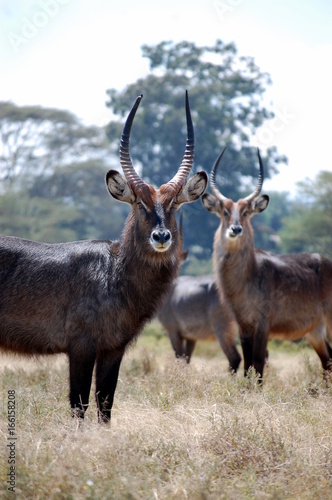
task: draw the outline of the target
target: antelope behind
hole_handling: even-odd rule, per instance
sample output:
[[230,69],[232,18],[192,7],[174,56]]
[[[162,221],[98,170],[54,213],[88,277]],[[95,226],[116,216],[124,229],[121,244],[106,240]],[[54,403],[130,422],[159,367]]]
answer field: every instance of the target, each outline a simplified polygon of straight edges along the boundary
[[296,254],[274,255],[255,251],[253,231],[250,218],[268,208],[269,197],[261,194],[264,175],[263,163],[258,150],[258,156],[260,171],[257,186],[252,194],[235,202],[223,195],[217,187],[215,177],[218,166],[224,153],[224,149],[214,164],[210,179],[212,194],[204,194],[202,200],[205,207],[220,218],[220,225],[216,232],[214,240],[213,260],[214,270],[219,284],[234,313],[240,328],[239,332],[243,351],[245,375],[252,366],[262,379],[267,346],[269,336],[284,339],[297,339],[305,336],[320,358],[324,372],[332,372],[332,350],[328,340],[327,332],[331,339],[332,329],[332,261],[318,254]]
[[157,189],[143,181],[135,171],[130,157],[129,142],[131,127],[142,96],[137,98],[128,116],[123,130],[120,149],[120,160],[124,176],[113,169],[106,174],[106,182],[109,193],[118,200],[129,204],[131,209],[119,241],[83,241],[55,244],[40,243],[13,237],[1,236],[0,244],[0,347],[5,350],[30,355],[65,353],[69,356],[70,402],[73,414],[83,418],[88,405],[93,370],[96,363],[96,396],[99,420],[109,422],[121,361],[127,345],[137,336],[145,324],[155,313],[164,295],[169,291],[180,265],[181,245],[175,217],[177,209],[183,204],[195,201],[204,192],[207,182],[206,172],[197,173],[188,180],[194,158],[194,134],[187,93],[186,95],[187,141],[184,157],[178,171],[170,181]]
[[230,372],[236,372],[241,361],[241,357],[235,345],[235,338],[237,331],[236,323],[228,306],[220,301],[214,274],[199,276],[182,276],[178,277],[172,290],[158,314],[158,318],[166,330],[177,357],[185,357],[186,361],[189,363],[197,341],[216,337],[229,362]]

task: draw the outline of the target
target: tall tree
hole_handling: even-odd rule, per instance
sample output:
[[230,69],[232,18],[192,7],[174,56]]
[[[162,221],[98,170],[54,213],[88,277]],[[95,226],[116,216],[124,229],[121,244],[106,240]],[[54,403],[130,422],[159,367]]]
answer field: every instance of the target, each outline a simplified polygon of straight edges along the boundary
[[314,180],[308,179],[298,183],[298,193],[296,198],[292,205],[292,211],[290,215],[284,219],[282,228],[279,232],[281,243],[281,247],[284,252],[318,252],[332,259],[332,172],[326,171],[321,171]]
[[82,217],[77,207],[65,205],[62,199],[51,200],[46,197],[31,197],[28,192],[15,191],[11,191],[0,196],[0,232],[4,234],[17,236],[37,241],[42,241],[51,243],[65,241],[76,240]]
[[95,160],[76,163],[60,168],[49,176],[44,175],[35,180],[34,184],[28,192],[32,198],[38,196],[44,199],[48,199],[50,203],[60,205],[70,212],[70,210],[75,210],[76,218],[70,217],[62,222],[75,233],[75,239],[113,239],[119,237],[123,227],[123,223],[129,211],[126,204],[117,202],[110,197],[106,188],[105,174],[109,168],[105,163]]
[[26,106],[20,107],[10,102],[0,102],[0,187],[3,192],[13,189],[19,189],[23,186],[30,185],[36,177],[44,173],[51,173],[59,166],[71,163],[79,158],[100,156],[106,150],[105,137],[102,130],[96,127],[87,127],[81,124],[77,117],[68,111],[36,106]]
[[119,236],[127,213],[126,206],[113,203],[107,193],[105,182],[105,173],[114,163],[118,164],[118,159],[112,157],[104,130],[97,127],[88,127],[82,124],[77,117],[68,111],[36,106],[26,106],[20,107],[8,102],[0,102],[0,232],[30,239],[52,242],[91,238],[115,238]]
[[[107,105],[116,117],[107,127],[106,131],[112,145],[117,147],[124,117],[138,93],[146,94],[146,100],[137,114],[131,135],[132,155],[136,167],[141,168],[144,178],[155,184],[166,182],[175,171],[183,156],[185,137],[184,90],[189,88],[189,92],[196,137],[196,148],[195,165],[197,170],[204,169],[209,172],[222,147],[229,146],[225,156],[226,173],[218,180],[227,196],[236,198],[240,196],[244,180],[248,190],[253,187],[248,180],[257,180],[258,169],[256,152],[250,145],[250,138],[264,121],[273,117],[272,113],[262,106],[262,96],[270,82],[269,75],[260,71],[251,57],[239,57],[234,43],[226,44],[219,40],[211,47],[199,47],[189,42],[162,42],[155,46],[142,46],[143,56],[149,58],[151,74],[119,91],[109,88]],[[185,233],[187,244],[194,245],[203,252],[202,256],[210,256],[213,234],[217,224],[213,217],[208,217],[198,205],[186,209],[187,216],[190,220]],[[267,178],[276,170],[278,162],[287,160],[278,154],[275,148],[270,148],[264,160]]]
[[129,209],[126,204],[119,204],[108,196],[105,181],[105,174],[110,167],[98,161],[93,160],[83,163],[77,163],[59,168],[51,174],[43,174],[35,178],[30,188],[12,191],[0,195],[0,233],[18,236],[34,240],[50,242],[68,241],[86,239],[114,239],[119,237]]

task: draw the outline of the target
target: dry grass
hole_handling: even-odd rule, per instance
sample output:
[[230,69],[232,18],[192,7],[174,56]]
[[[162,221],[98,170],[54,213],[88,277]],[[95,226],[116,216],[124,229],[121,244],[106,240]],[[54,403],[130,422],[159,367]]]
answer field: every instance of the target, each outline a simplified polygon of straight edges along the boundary
[[201,343],[189,366],[174,359],[167,339],[158,335],[153,337],[151,328],[128,353],[123,362],[116,394],[111,428],[97,426],[94,402],[90,406],[82,429],[70,417],[68,401],[67,360],[62,356],[39,361],[28,361],[9,356],[0,358],[1,437],[0,464],[1,494],[6,498],[15,498],[7,489],[7,391],[15,388],[17,409],[16,428],[18,438],[16,444],[16,492],[18,498],[37,499],[198,499],[278,499],[331,499],[332,483],[332,391],[322,380],[318,358],[310,349],[270,347],[270,361],[263,390],[258,388],[254,377],[245,381],[241,372],[235,377],[228,376],[226,360],[215,343]]

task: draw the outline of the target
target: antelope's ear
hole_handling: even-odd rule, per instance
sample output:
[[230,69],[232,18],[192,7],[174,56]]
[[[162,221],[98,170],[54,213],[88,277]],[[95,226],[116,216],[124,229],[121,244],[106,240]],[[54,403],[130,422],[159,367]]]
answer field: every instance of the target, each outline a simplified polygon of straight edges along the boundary
[[181,255],[181,263],[184,263],[187,259],[189,251],[189,249],[187,249],[183,251]]
[[251,213],[254,214],[259,213],[265,210],[267,207],[269,203],[269,196],[267,195],[262,195],[252,201],[252,209]]
[[221,217],[221,209],[222,211],[221,203],[214,195],[207,193],[205,193],[202,197],[202,202],[204,206],[209,212],[214,213],[219,217]]
[[125,202],[132,205],[136,199],[135,194],[129,186],[126,179],[120,174],[114,170],[110,170],[106,175],[106,185],[109,192],[114,198],[120,201]]
[[203,194],[205,190],[207,185],[208,179],[207,173],[203,171],[197,173],[190,178],[184,187],[182,191],[178,194],[176,198],[176,202],[179,208],[182,204],[186,203],[190,203],[196,200]]

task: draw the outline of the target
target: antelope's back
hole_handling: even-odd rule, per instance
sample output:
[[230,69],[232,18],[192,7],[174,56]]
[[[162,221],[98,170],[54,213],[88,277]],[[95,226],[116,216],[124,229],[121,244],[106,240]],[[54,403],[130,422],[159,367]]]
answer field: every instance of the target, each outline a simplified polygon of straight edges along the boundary
[[[303,253],[301,254],[267,255],[258,256],[260,270],[262,291],[265,287],[270,290],[270,294],[266,296],[265,306],[270,308],[270,323],[271,336],[281,336],[286,333],[289,338],[300,338],[305,332],[315,328],[319,319],[324,315],[324,308],[327,301],[322,299],[329,296],[330,310],[332,310],[332,262],[316,253]],[[328,286],[331,287],[328,293]]]
[[212,274],[198,277],[188,276],[180,276],[176,281],[172,291],[158,314],[159,319],[167,331],[179,331],[186,337],[190,332],[193,337],[202,338],[207,338],[214,334],[211,324],[211,320],[215,310],[219,305],[218,295],[216,290],[214,277]]

